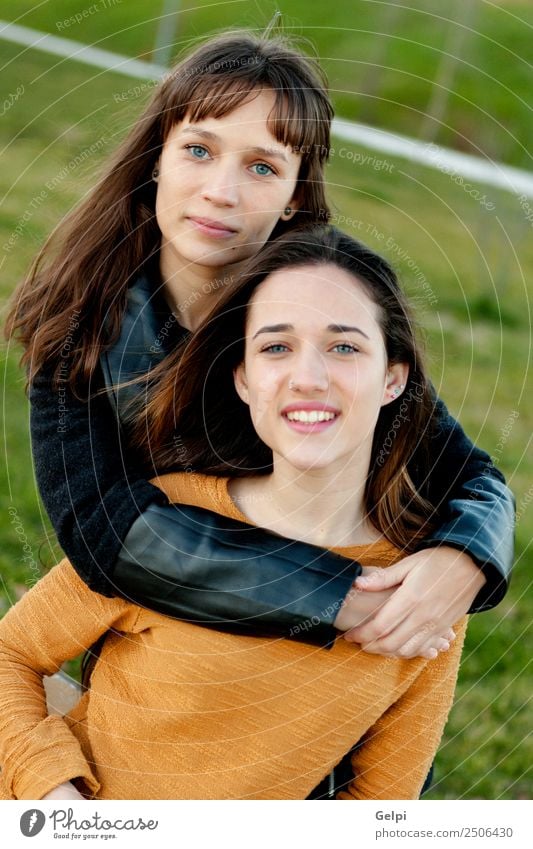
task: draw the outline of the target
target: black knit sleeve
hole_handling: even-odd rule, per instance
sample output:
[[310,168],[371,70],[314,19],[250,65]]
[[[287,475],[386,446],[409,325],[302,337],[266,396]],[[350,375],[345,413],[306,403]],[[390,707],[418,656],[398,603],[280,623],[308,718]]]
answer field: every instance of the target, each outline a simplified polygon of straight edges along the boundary
[[91,396],[88,401],[77,399],[65,381],[55,390],[52,385],[52,369],[39,371],[30,387],[32,449],[37,482],[41,496],[61,546],[82,578],[94,591],[113,596],[108,580],[127,533],[133,522],[151,504],[168,502],[163,493],[135,472],[131,467],[113,410],[106,395],[99,393],[104,384],[99,371],[91,387]]
[[506,593],[513,564],[514,544],[514,497],[506,485],[502,473],[494,466],[489,455],[474,445],[440,399],[436,399],[435,424],[431,446],[430,472],[422,476],[420,472],[421,466],[415,454],[408,467],[415,484],[438,509],[441,525],[422,542],[421,548],[447,545],[467,552],[485,574],[487,582],[476,598],[470,612],[476,612],[494,607]]

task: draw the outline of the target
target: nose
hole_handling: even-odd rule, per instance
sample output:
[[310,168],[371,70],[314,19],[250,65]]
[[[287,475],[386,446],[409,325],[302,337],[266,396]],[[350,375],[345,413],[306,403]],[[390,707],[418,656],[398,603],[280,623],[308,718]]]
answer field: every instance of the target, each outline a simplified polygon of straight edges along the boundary
[[292,366],[289,377],[289,387],[291,391],[309,394],[320,392],[326,392],[329,387],[329,376],[327,366],[323,356],[319,351],[312,347],[301,350],[297,357],[292,362]]
[[202,194],[203,198],[220,207],[234,207],[238,205],[240,197],[240,176],[236,163],[233,163],[230,157],[219,156],[215,159],[210,168]]

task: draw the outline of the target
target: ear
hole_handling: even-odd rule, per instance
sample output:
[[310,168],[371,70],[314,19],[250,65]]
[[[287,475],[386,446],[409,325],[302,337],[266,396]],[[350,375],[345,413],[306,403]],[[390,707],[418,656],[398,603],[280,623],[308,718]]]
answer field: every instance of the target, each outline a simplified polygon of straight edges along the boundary
[[245,404],[249,404],[248,384],[247,386],[245,367],[243,362],[233,371],[234,382],[235,388],[240,398]]
[[382,402],[382,406],[389,404],[401,397],[407,383],[409,375],[409,366],[405,363],[397,363],[388,366]]
[[280,217],[281,220],[285,221],[289,221],[297,212],[301,205],[301,201],[299,197],[299,191],[296,189],[290,201],[286,204],[285,208]]

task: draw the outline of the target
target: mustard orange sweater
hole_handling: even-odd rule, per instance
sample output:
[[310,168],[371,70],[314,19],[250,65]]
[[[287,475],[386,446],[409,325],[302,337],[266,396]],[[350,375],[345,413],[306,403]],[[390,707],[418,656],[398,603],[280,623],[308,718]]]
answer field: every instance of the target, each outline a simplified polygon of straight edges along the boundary
[[[0,798],[38,799],[63,781],[80,778],[86,795],[106,799],[303,799],[363,735],[366,743],[353,756],[354,780],[339,799],[416,799],[436,751],[452,701],[467,618],[456,625],[458,636],[451,649],[433,661],[392,659],[369,655],[340,638],[330,651],[290,640],[232,635],[172,619],[117,598],[111,599],[92,593],[65,559],[29,592],[0,622]],[[41,676],[54,673],[63,661],[79,654],[105,633],[105,643],[92,675],[90,689],[67,717],[48,716]],[[172,501],[200,506],[246,521],[229,496],[226,479],[177,473],[158,480]],[[366,565],[388,566],[397,560],[401,553],[386,541],[336,550]]]

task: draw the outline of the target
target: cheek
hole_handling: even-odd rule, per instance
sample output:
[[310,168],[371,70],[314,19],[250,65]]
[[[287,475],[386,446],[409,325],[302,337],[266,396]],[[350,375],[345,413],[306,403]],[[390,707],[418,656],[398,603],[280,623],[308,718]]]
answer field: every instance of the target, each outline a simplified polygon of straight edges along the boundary
[[248,369],[249,381],[249,399],[250,413],[255,426],[259,426],[270,416],[276,414],[277,406],[277,402],[281,380],[279,375],[276,370],[259,368],[254,370]]
[[366,412],[371,418],[375,407],[380,408],[383,398],[383,392],[385,384],[385,372],[375,366],[368,368],[354,367],[353,371],[345,372],[340,376],[338,385],[342,386],[345,397],[353,399],[349,406],[360,414]]
[[275,192],[256,191],[260,187],[254,186],[253,188],[249,187],[249,191],[254,191],[254,197],[249,196],[250,206],[254,210],[250,216],[250,227],[258,232],[270,234],[274,228],[290,198],[290,193],[288,188],[282,192],[277,191]]
[[166,207],[170,207],[175,206],[194,192],[197,181],[194,180],[194,170],[181,163],[174,162],[169,164],[163,169],[163,164],[161,167],[161,173],[159,179],[157,196]]
[[169,220],[172,214],[175,201],[172,192],[169,188],[167,180],[165,182],[158,185],[155,208],[158,222],[165,222]]
[[[280,215],[277,213],[271,213],[267,214],[263,212],[248,216],[248,235],[253,237],[247,257],[253,256],[268,239],[275,227]],[[262,243],[258,246],[256,242]]]

